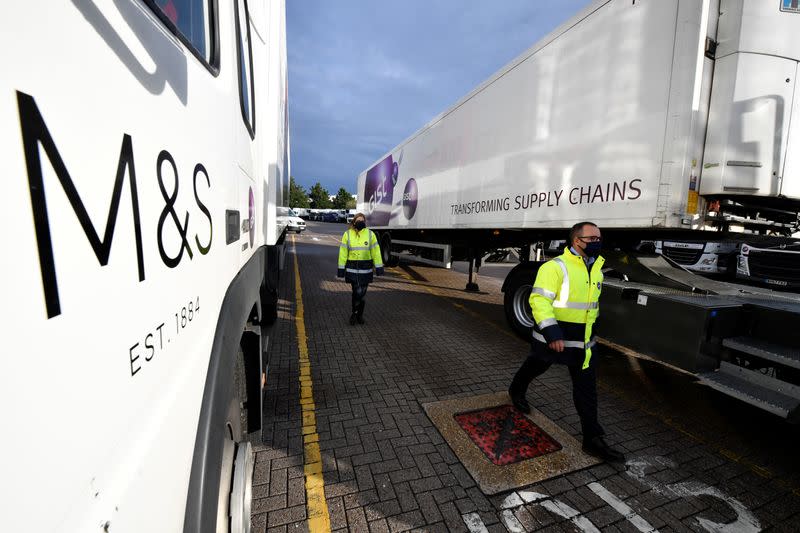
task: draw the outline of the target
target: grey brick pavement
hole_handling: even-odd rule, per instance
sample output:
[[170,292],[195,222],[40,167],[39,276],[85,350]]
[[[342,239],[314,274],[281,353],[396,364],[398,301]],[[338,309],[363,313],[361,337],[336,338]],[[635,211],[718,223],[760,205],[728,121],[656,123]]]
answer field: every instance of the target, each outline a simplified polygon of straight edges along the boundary
[[[333,531],[467,531],[462,515],[477,512],[488,531],[508,531],[502,513],[506,494],[486,499],[421,409],[420,403],[505,390],[527,351],[526,345],[505,331],[498,283],[483,279],[484,294],[463,293],[464,277],[447,271],[415,266],[391,270],[368,289],[365,326],[349,327],[349,286],[335,279],[337,244],[318,232],[314,241],[306,234],[296,240],[300,266],[326,495]],[[698,519],[724,523],[738,519],[737,508],[724,498],[733,499],[754,515],[761,526],[789,531],[800,519],[797,463],[786,446],[763,450],[758,437],[743,438],[742,429],[731,422],[734,414],[706,416],[712,409],[737,410],[736,417],[750,417],[757,422],[756,434],[782,432],[796,443],[797,432],[743,406],[706,394],[684,393],[688,379],[601,349],[601,419],[610,440],[629,454],[629,466],[600,465],[526,488],[570,507],[604,531],[636,531],[632,524],[587,486],[597,481],[660,531],[704,531]],[[266,401],[265,442],[257,448],[253,511],[254,531],[306,531],[306,520],[296,335],[293,319],[295,288],[290,254],[282,282],[279,320],[270,333],[271,364]],[[580,428],[572,403],[570,381],[566,370],[554,367],[531,387],[528,398],[545,414],[578,439]],[[534,502],[509,509],[526,531],[577,531],[574,523]],[[700,412],[696,421],[689,413]]]

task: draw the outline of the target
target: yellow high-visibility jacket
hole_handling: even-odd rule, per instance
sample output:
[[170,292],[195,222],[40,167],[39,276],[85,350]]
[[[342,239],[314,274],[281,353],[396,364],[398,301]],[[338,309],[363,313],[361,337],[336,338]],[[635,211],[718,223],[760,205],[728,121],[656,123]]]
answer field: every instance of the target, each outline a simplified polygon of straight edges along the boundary
[[382,274],[383,265],[381,251],[375,234],[370,230],[366,228],[360,231],[350,228],[343,234],[339,250],[338,264],[339,274],[343,269],[346,281],[356,281],[362,283],[368,283],[372,281],[373,273],[373,265]]
[[[567,363],[581,363],[582,370],[590,366],[593,345],[592,330],[599,314],[599,299],[601,292],[603,279],[602,268],[605,259],[598,256],[589,269],[583,259],[573,253],[566,247],[561,256],[547,262],[540,267],[529,300],[535,322],[533,334],[534,350],[549,360]],[[565,347],[563,356],[547,348],[547,344],[555,340],[563,340]]]

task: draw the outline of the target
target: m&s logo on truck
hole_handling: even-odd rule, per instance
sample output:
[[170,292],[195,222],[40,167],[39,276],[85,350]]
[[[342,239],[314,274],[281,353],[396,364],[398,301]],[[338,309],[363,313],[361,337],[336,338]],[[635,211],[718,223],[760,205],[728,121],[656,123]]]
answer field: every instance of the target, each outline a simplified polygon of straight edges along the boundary
[[[23,144],[47,315],[48,319],[62,314],[49,210],[46,196],[42,154],[49,163],[101,267],[108,264],[126,181],[129,188],[139,283],[146,279],[141,215],[132,137],[127,134],[123,135],[109,208],[104,230],[101,235],[92,220],[34,98],[18,91],[17,96]],[[197,251],[201,257],[209,253],[212,244],[213,226],[211,212],[199,195],[211,189],[211,178],[202,163],[195,164],[191,173],[180,172],[172,155],[165,149],[158,154],[156,165],[156,178],[163,202],[158,219],[155,237],[162,263],[171,269],[176,268],[184,259],[193,260]],[[191,186],[197,209],[203,215],[190,221],[190,212],[178,213],[176,205],[179,190]],[[173,238],[177,233],[179,243]]]

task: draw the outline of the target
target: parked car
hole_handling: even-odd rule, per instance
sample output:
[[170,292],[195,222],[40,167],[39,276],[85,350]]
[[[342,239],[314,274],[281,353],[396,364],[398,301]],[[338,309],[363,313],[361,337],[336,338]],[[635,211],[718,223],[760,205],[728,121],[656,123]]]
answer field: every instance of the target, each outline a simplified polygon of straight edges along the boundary
[[293,231],[298,234],[306,229],[306,223],[303,219],[299,217],[296,211],[290,209],[289,211],[287,231]]
[[336,211],[329,211],[322,214],[322,219],[320,219],[324,222],[339,222],[339,213]]

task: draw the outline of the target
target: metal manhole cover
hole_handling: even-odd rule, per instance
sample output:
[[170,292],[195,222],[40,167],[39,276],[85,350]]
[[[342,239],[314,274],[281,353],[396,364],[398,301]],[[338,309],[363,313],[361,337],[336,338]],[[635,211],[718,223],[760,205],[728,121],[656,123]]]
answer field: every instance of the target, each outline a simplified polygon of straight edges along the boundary
[[[506,391],[469,397],[460,397],[423,404],[426,413],[484,494],[491,495],[536,483],[598,464],[599,460],[583,453],[579,442],[536,409],[529,415],[517,414],[509,404],[509,397]],[[531,428],[535,428],[539,437],[534,437]],[[545,443],[555,443],[554,449]],[[531,455],[535,449],[539,455]]]
[[502,466],[545,455],[561,450],[562,446],[548,434],[529,419],[507,404],[501,406],[461,413],[454,415],[455,420],[471,439],[494,465]]

